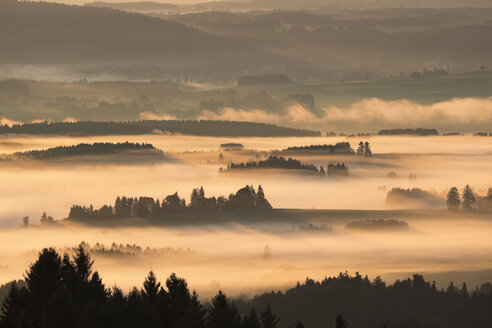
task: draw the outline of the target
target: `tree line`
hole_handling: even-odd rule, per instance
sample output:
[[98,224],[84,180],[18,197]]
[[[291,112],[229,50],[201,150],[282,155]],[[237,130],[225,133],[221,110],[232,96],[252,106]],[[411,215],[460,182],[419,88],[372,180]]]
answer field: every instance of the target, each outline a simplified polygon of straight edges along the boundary
[[439,135],[439,133],[437,129],[417,128],[407,128],[405,129],[384,129],[379,131],[378,134],[381,135],[411,135],[428,136]]
[[14,157],[18,158],[47,159],[69,156],[80,155],[101,155],[112,154],[124,151],[145,150],[157,150],[152,144],[142,143],[135,143],[126,142],[122,143],[80,143],[76,145],[55,147],[43,150],[34,150],[23,152],[18,152],[14,153]]
[[128,294],[116,286],[110,288],[106,287],[98,271],[93,269],[94,262],[81,244],[72,256],[59,254],[52,248],[45,248],[39,253],[36,261],[29,266],[23,281],[13,282],[2,287],[2,291],[9,289],[0,312],[0,328],[40,327],[68,327],[79,328],[106,327],[131,328],[135,327],[208,328],[278,328],[282,327],[299,328],[307,327],[312,328],[330,327],[345,328],[350,327],[373,328],[422,328],[426,327],[447,328],[488,328],[492,318],[492,284],[485,283],[469,291],[465,282],[459,288],[452,282],[445,288],[438,288],[435,281],[426,281],[422,275],[414,273],[413,277],[386,284],[379,276],[372,280],[357,273],[353,276],[346,272],[318,281],[309,278],[284,292],[274,291],[258,295],[250,299],[241,298],[234,301],[221,291],[214,296],[209,304],[202,304],[196,291],[190,291],[187,281],[173,273],[162,284],[152,270],[145,278],[141,288],[134,287]]
[[317,152],[325,152],[333,154],[338,153],[348,153],[353,154],[354,152],[349,142],[339,142],[334,145],[330,144],[317,145],[299,146],[294,146],[286,148],[278,153],[296,153]]
[[151,134],[157,131],[202,136],[316,136],[320,136],[320,132],[316,131],[283,127],[271,124],[248,122],[201,120],[141,120],[139,121],[116,122],[104,121],[51,122],[16,124],[10,126],[6,125],[0,125],[0,134],[20,134],[43,135],[118,135]]
[[237,210],[269,210],[273,208],[266,198],[261,184],[256,191],[253,186],[246,186],[238,190],[235,194],[231,193],[228,197],[223,196],[215,197],[206,197],[205,192],[203,187],[193,189],[191,194],[190,203],[186,205],[186,200],[180,197],[177,192],[166,197],[161,201],[152,197],[117,197],[115,201],[114,206],[110,205],[104,205],[96,210],[92,205],[88,206],[74,205],[71,207],[68,219],[77,220],[95,218],[129,218],[133,217],[142,218],[161,216],[171,214],[193,212],[207,212]]
[[11,282],[9,292],[3,303],[0,318],[0,328],[39,328],[43,327],[76,328],[109,328],[113,327],[124,328],[142,327],[149,328],[169,327],[174,328],[277,328],[279,323],[278,318],[268,305],[259,312],[252,308],[244,315],[240,314],[236,305],[221,291],[212,299],[209,306],[202,305],[196,291],[189,290],[187,281],[173,273],[167,279],[164,285],[159,282],[154,272],[150,271],[143,283],[143,288],[134,287],[127,295],[117,286],[110,288],[105,286],[99,273],[93,269],[93,261],[88,252],[80,245],[72,258],[67,254],[61,256],[52,248],[43,249],[35,262],[31,264],[25,275],[25,283]]
[[225,168],[220,168],[218,173],[232,171],[256,169],[275,169],[298,170],[305,171],[317,175],[326,176],[324,175],[333,176],[349,176],[349,168],[343,163],[328,163],[326,171],[323,166],[318,167],[313,164],[306,164],[296,159],[274,156],[269,156],[266,160],[254,161],[250,161],[243,163],[231,163]]
[[339,314],[349,323],[349,327],[368,328],[489,328],[492,321],[492,284],[486,283],[470,291],[465,282],[458,286],[451,282],[444,288],[438,288],[435,281],[426,281],[421,274],[414,274],[412,278],[398,280],[391,284],[387,284],[379,276],[372,280],[357,273],[350,275],[346,272],[332,277],[327,277],[320,281],[307,278],[304,282],[284,291],[274,291],[255,296],[252,300],[239,301],[238,305],[240,310],[244,311],[252,307],[262,308],[269,304],[272,310],[280,317],[283,324],[299,320],[308,328],[320,328],[333,327],[332,323]]

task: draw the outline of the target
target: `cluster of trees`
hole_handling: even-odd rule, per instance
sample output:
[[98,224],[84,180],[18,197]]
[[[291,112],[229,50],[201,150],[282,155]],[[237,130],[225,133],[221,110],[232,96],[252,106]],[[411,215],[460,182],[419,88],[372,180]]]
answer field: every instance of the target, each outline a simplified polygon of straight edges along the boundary
[[357,155],[370,157],[371,155],[372,157],[372,153],[369,142],[366,141],[365,143],[361,141],[360,141],[358,145],[357,151]]
[[189,212],[207,212],[233,210],[268,210],[273,208],[266,198],[261,184],[256,192],[253,186],[246,186],[240,189],[234,194],[231,193],[227,198],[223,196],[207,198],[203,187],[197,188],[192,191],[189,205],[176,193],[167,196],[162,201],[149,197],[117,197],[113,206],[109,205],[103,205],[100,209],[95,209],[91,204],[89,207],[77,205],[72,205],[68,218],[76,220],[79,219],[102,218],[127,218],[134,217],[143,218],[171,214]]
[[327,165],[327,170],[326,172],[328,176],[349,176],[349,171],[348,166],[347,166],[343,163],[337,163],[335,164],[331,163]]
[[223,172],[239,170],[258,169],[275,169],[298,170],[306,171],[315,175],[327,176],[349,176],[349,168],[343,163],[331,163],[327,165],[326,172],[323,166],[318,167],[313,164],[305,164],[298,160],[291,158],[280,157],[274,156],[270,156],[267,160],[251,161],[244,163],[232,163],[228,165],[226,169],[220,168],[218,172]]
[[221,290],[211,301],[211,305],[206,307],[199,301],[197,291],[190,291],[186,280],[171,274],[163,286],[151,270],[143,282],[143,288],[139,289],[135,287],[126,295],[118,287],[106,288],[98,272],[93,270],[93,262],[88,252],[80,245],[73,257],[66,254],[61,256],[53,249],[43,249],[39,254],[37,261],[31,264],[25,275],[25,284],[12,283],[8,294],[3,304],[0,316],[0,328],[38,327],[105,328],[115,327],[122,328],[142,327],[149,328],[167,327],[174,328],[182,327],[193,328],[278,328],[279,320],[267,305],[259,315],[253,307],[246,315],[242,316],[233,302]]
[[151,134],[157,131],[202,136],[296,136],[320,136],[320,131],[315,131],[282,127],[271,124],[248,122],[224,121],[200,120],[141,120],[139,121],[116,122],[102,121],[53,122],[30,123],[28,124],[0,125],[0,134],[20,134],[43,135],[120,135]]
[[339,313],[350,323],[349,327],[380,328],[384,327],[401,328],[422,328],[426,327],[445,328],[488,328],[492,320],[492,285],[487,283],[471,292],[464,282],[460,289],[452,282],[444,289],[437,288],[436,283],[427,281],[419,274],[414,274],[412,279],[398,280],[392,284],[387,284],[378,276],[373,281],[356,273],[354,277],[345,272],[333,277],[328,277],[321,281],[317,281],[307,278],[304,283],[298,283],[296,287],[280,292],[274,291],[260,295],[239,304],[241,311],[251,307],[260,308],[268,304],[281,319],[281,323],[301,320],[307,328],[327,328]]
[[[144,150],[150,150],[157,151],[157,150],[152,144],[123,142],[125,143],[95,143],[91,144],[87,143],[80,143],[76,145],[68,146],[60,146],[43,150],[34,150],[23,152],[18,152],[14,153],[14,156],[21,159],[24,158],[39,159],[39,160],[56,158],[68,156],[89,155],[104,155],[127,151]],[[162,151],[159,151],[162,155]]]
[[450,189],[447,195],[447,201],[446,201],[448,209],[452,211],[459,211],[461,208],[465,211],[473,211],[477,209],[477,199],[473,191],[469,185],[466,185],[462,192],[462,199],[460,195],[458,188],[454,187],[450,188]]
[[244,146],[240,143],[223,143],[220,145],[220,149],[225,150],[243,150],[244,148]]
[[[188,248],[187,249],[167,247],[163,248],[156,248],[144,247],[134,244],[128,244],[124,245],[113,242],[110,247],[106,247],[105,245],[98,242],[92,246],[90,244],[83,241],[79,246],[82,246],[89,254],[94,255],[113,257],[138,256],[142,256],[159,254],[161,255],[165,254],[174,255],[187,255],[194,254],[194,251]],[[69,253],[77,249],[75,248],[68,248],[68,247],[63,250],[63,253]]]
[[411,135],[428,136],[439,135],[439,132],[435,129],[417,128],[411,129],[413,128],[409,128],[407,129],[384,129],[379,131],[378,134],[381,135]]
[[428,191],[418,188],[407,188],[409,189],[395,187],[387,193],[386,200],[386,204],[391,206],[404,207],[421,207],[442,208],[444,205],[444,200],[440,197]]
[[403,221],[392,219],[369,219],[367,220],[361,220],[349,222],[346,226],[347,229],[374,230],[389,229],[408,229],[408,224]]
[[281,151],[281,153],[302,153],[321,152],[334,154],[335,153],[346,153],[353,154],[354,152],[349,142],[341,142],[334,145],[328,144],[320,145],[298,146],[289,147]]
[[413,79],[425,78],[430,77],[436,77],[443,76],[449,74],[449,72],[448,71],[443,69],[444,68],[435,68],[432,70],[430,70],[426,68],[423,68],[425,69],[421,72],[412,72],[411,77]]
[[[47,215],[47,213],[45,212],[43,212],[40,218],[40,224],[43,225],[50,225],[55,223],[54,218],[51,216]],[[21,227],[26,228],[30,226],[30,217],[28,216],[26,216],[22,218],[22,222]]]
[[[225,170],[221,168],[220,171],[247,169],[265,169],[269,168],[276,169],[284,169],[303,170],[312,172],[316,174],[320,174],[320,170],[313,164],[305,164],[296,159],[290,158],[286,159],[285,157],[270,156],[267,160],[253,161],[249,161],[245,163],[239,163],[237,164],[233,163],[229,164]],[[324,175],[324,168],[323,173]]]

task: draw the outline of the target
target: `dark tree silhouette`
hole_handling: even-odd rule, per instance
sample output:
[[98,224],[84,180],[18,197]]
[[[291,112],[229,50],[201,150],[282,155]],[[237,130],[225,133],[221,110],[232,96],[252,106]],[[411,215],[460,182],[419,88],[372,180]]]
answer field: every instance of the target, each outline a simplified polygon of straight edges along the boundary
[[364,145],[364,155],[369,157],[372,156],[372,153],[369,142],[366,141]]
[[253,186],[247,186],[238,190],[236,194],[232,194],[227,198],[223,196],[209,198],[205,196],[205,191],[203,187],[197,188],[192,191],[190,203],[188,207],[185,200],[180,198],[177,193],[165,197],[162,202],[151,197],[141,197],[137,198],[127,197],[117,197],[114,204],[114,208],[108,205],[104,205],[100,208],[96,209],[91,205],[87,206],[73,205],[70,210],[68,219],[83,221],[93,219],[121,219],[134,217],[143,218],[188,212],[212,212],[230,210],[269,210],[273,208],[265,196],[263,188],[259,186],[257,194]]
[[476,199],[474,194],[470,186],[466,185],[463,191],[462,196],[463,200],[462,202],[462,206],[463,210],[470,211],[474,210],[476,206]]
[[250,312],[244,316],[241,326],[243,328],[260,328],[262,327],[256,311],[254,308],[251,308]]
[[212,300],[211,307],[208,314],[206,328],[239,328],[241,325],[240,317],[237,309],[235,305],[231,303],[223,292],[219,290],[219,292]]
[[364,144],[361,140],[358,145],[357,151],[357,155],[364,155]]
[[155,305],[157,300],[158,295],[160,291],[161,284],[158,282],[156,277],[153,271],[150,271],[143,284],[143,289],[141,292],[142,296],[146,299],[147,299],[149,303]]
[[457,188],[456,187],[452,187],[449,191],[447,195],[447,206],[449,210],[456,211],[460,209],[461,203],[459,192]]
[[271,310],[270,304],[269,306],[268,304],[266,308],[261,314],[261,319],[262,327],[265,328],[277,328],[279,324],[280,319],[276,317]]

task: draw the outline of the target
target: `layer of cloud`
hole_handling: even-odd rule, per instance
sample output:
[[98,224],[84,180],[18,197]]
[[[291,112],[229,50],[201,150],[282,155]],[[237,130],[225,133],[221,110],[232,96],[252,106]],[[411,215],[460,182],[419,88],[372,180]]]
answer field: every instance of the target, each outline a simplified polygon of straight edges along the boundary
[[361,100],[347,107],[341,107],[333,106],[322,109],[322,113],[319,117],[300,105],[295,105],[288,107],[281,113],[273,113],[257,109],[251,110],[225,108],[218,112],[206,111],[201,112],[199,119],[231,120],[244,121],[264,122],[290,126],[327,130],[344,131],[376,131],[383,128],[404,127],[429,127],[437,128],[443,131],[451,131],[470,132],[482,130],[489,131],[492,123],[492,97],[483,99],[473,98],[458,98],[432,104],[420,104],[406,100],[387,101],[375,98]]
[[175,120],[177,119],[176,116],[163,113],[159,114],[148,111],[146,111],[139,114],[139,118],[143,120]]
[[15,124],[22,124],[22,122],[17,121],[9,119],[3,116],[0,116],[0,124],[2,125],[6,125],[11,126]]

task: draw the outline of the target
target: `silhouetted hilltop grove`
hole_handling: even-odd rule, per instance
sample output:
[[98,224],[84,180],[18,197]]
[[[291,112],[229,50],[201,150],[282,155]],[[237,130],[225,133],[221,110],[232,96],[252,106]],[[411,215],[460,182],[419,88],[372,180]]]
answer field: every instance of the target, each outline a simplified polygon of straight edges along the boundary
[[302,170],[309,171],[317,174],[320,173],[318,168],[313,164],[303,164],[298,160],[290,158],[287,159],[283,157],[271,156],[265,160],[256,161],[252,161],[244,163],[239,163],[237,164],[233,163],[229,164],[224,171],[221,167],[220,172],[227,171],[239,170],[244,169],[279,169]]
[[349,169],[344,163],[328,164],[326,171],[323,166],[318,167],[313,164],[305,164],[298,160],[291,158],[273,156],[269,156],[267,160],[253,161],[249,161],[245,163],[231,163],[225,168],[220,168],[218,173],[240,171],[244,170],[265,169],[297,170],[300,172],[302,171],[316,175],[325,176],[325,175],[332,176],[349,176]]
[[380,328],[384,327],[399,328],[489,328],[492,321],[492,289],[489,282],[473,291],[468,291],[465,282],[460,289],[451,282],[445,290],[439,290],[433,282],[426,281],[422,275],[414,274],[412,279],[398,280],[393,284],[387,284],[378,277],[371,281],[357,273],[353,276],[341,272],[338,276],[328,277],[320,281],[307,278],[305,282],[285,291],[272,292],[255,296],[252,300],[239,303],[239,310],[246,311],[251,307],[262,308],[268,304],[279,317],[281,326],[286,327],[293,321],[299,320],[308,328],[320,328],[333,327],[336,315],[341,314],[348,323],[348,327],[361,328]]
[[279,154],[313,154],[311,153],[320,154],[355,154],[355,152],[352,148],[349,142],[341,142],[334,145],[329,144],[321,145],[297,146],[289,147],[280,151],[276,151],[272,153]]
[[434,194],[430,192],[417,188],[408,189],[400,188],[394,188],[388,192],[386,198],[386,204],[390,206],[403,207],[420,207],[441,208],[445,208],[445,200]]
[[110,205],[103,205],[100,209],[95,209],[91,204],[89,207],[77,205],[71,207],[68,219],[73,220],[103,219],[143,218],[164,216],[169,214],[201,212],[211,212],[237,210],[268,210],[273,208],[265,197],[263,189],[260,184],[257,191],[251,186],[246,186],[238,190],[235,194],[231,194],[227,197],[222,196],[206,198],[203,187],[194,189],[191,194],[190,202],[187,206],[186,200],[181,198],[177,193],[165,197],[162,201],[149,197],[117,197],[115,201],[114,206]]
[[161,157],[165,154],[160,150],[156,149],[153,145],[142,143],[143,144],[126,142],[124,143],[95,143],[91,144],[85,143],[69,146],[60,146],[43,150],[34,150],[23,152],[17,152],[13,154],[14,157],[20,159],[30,159],[43,160],[56,159],[66,157],[90,155],[107,155],[132,152],[142,152],[146,154],[150,152]]
[[88,252],[81,245],[72,257],[66,254],[61,256],[52,248],[44,249],[40,252],[36,261],[30,265],[25,275],[26,284],[13,284],[3,304],[0,319],[0,328],[37,328],[46,327],[75,328],[79,327],[92,328],[102,327],[107,328],[153,328],[166,327],[207,328],[278,327],[278,319],[268,306],[259,312],[251,311],[244,315],[240,314],[235,304],[221,291],[213,298],[208,306],[201,305],[196,291],[190,291],[186,280],[173,273],[162,285],[151,270],[144,281],[141,289],[134,287],[127,295],[116,286],[107,288],[97,270],[93,270],[93,262]]
[[259,136],[266,137],[289,136],[320,136],[320,132],[316,131],[283,127],[271,124],[248,122],[226,121],[194,120],[142,120],[140,121],[116,122],[89,121],[69,122],[46,122],[38,123],[16,124],[11,126],[5,125],[0,126],[0,134],[20,134],[43,135],[127,135],[161,133],[177,133],[189,135],[206,136]]
[[379,131],[378,134],[381,135],[411,135],[428,136],[439,135],[439,133],[437,129],[433,129],[417,128],[413,129],[407,128],[409,129],[384,129]]

